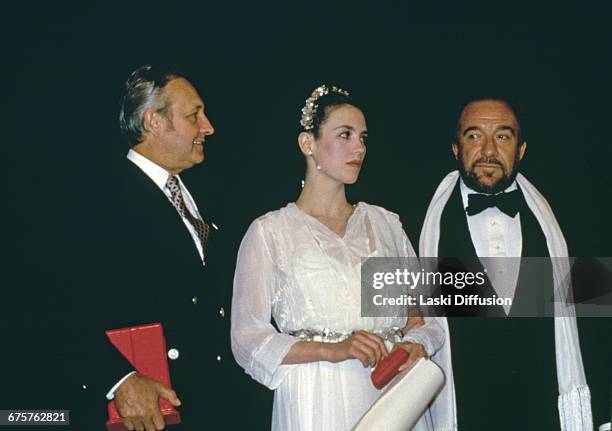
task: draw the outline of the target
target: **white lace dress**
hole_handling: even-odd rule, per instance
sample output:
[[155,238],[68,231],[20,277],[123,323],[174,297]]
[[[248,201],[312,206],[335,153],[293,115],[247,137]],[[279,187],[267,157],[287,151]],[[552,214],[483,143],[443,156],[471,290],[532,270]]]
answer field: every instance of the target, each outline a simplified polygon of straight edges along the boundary
[[[333,363],[323,361],[294,365],[280,365],[297,338],[288,334],[303,329],[347,333],[361,329],[372,331],[405,325],[405,318],[395,317],[366,318],[360,316],[360,265],[362,257],[379,256],[416,256],[401,226],[398,216],[382,208],[364,203],[358,204],[349,220],[344,238],[339,236],[317,220],[290,203],[285,207],[256,219],[249,228],[240,246],[235,276],[232,306],[232,350],[237,361],[255,380],[275,390],[272,429],[281,431],[336,431],[349,430],[381,393],[370,382],[370,370],[356,360]],[[405,338],[423,344],[429,355],[435,353],[444,342],[444,332],[436,321],[427,319],[426,325],[409,332]],[[415,429],[429,429],[429,420],[425,416]],[[271,322],[273,317],[276,327]]]

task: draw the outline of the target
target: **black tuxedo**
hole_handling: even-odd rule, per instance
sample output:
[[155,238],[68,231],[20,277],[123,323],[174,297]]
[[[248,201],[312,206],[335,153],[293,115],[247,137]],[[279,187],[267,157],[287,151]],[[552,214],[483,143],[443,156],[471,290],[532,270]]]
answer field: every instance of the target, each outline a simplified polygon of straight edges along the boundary
[[[554,327],[552,318],[502,317],[504,313],[502,307],[489,307],[485,310],[476,307],[468,313],[462,312],[461,308],[449,310],[454,317],[449,319],[459,427],[466,430],[494,429],[501,430],[558,430],[560,426],[557,408],[557,397],[558,393],[555,362]],[[448,257],[452,257],[451,261],[457,270],[462,270],[461,261],[467,261],[471,271],[482,271],[483,267],[477,262],[475,248],[472,242],[458,182],[445,207],[441,218],[438,251],[441,263]],[[521,192],[520,216],[523,245],[522,257],[549,256],[545,237],[535,217],[525,202]],[[528,302],[552,296],[552,272],[550,272],[550,283],[537,292],[530,292],[524,286],[532,287],[534,283],[520,283],[525,274],[520,272],[513,308],[522,301]],[[490,296],[495,292],[488,279],[484,286],[466,293]],[[467,315],[488,317],[467,317]]]
[[[82,346],[72,378],[73,396],[77,397],[72,415],[73,423],[87,425],[87,429],[102,429],[106,413],[105,393],[132,368],[109,343],[104,330],[155,322],[162,322],[168,349],[178,349],[179,357],[175,360],[168,359],[173,388],[183,403],[179,409],[184,423],[175,429],[197,430],[210,429],[231,429],[247,424],[256,429],[269,427],[270,405],[269,395],[260,390],[253,396],[255,386],[235,363],[230,350],[230,302],[235,258],[232,245],[224,238],[224,226],[219,230],[211,229],[207,249],[206,267],[203,265],[191,235],[174,207],[150,178],[135,165],[126,160],[122,171],[114,176],[113,184],[106,184],[104,197],[97,196],[95,209],[85,217],[85,223],[95,239],[93,252],[84,257],[86,271],[82,272],[81,288],[87,291],[85,300],[90,306],[81,307],[79,318],[86,329],[74,334]],[[200,210],[208,223],[216,221],[207,210],[213,204],[204,203]]]

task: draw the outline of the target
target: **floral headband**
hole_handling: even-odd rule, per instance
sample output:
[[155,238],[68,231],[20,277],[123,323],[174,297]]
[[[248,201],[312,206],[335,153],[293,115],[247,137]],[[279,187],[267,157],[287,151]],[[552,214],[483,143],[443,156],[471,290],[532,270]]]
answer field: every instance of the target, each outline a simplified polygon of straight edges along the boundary
[[325,85],[321,85],[313,91],[308,99],[306,99],[305,104],[301,111],[302,113],[300,123],[305,130],[311,130],[313,127],[313,120],[317,110],[318,106],[316,103],[320,98],[330,93],[337,93],[346,96],[350,96],[349,92],[340,88],[335,86],[329,87]]

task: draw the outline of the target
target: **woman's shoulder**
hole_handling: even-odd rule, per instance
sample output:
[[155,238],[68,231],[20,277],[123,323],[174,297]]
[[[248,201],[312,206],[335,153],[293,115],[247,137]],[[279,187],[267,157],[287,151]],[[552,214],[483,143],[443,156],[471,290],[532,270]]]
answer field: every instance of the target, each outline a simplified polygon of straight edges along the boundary
[[368,204],[363,202],[359,204],[364,208],[370,219],[371,223],[374,227],[374,231],[378,232],[381,238],[386,238],[389,244],[394,244],[389,246],[393,253],[398,253],[390,255],[414,257],[416,255],[412,246],[403,228],[399,215],[380,206]]
[[280,251],[290,244],[296,230],[295,214],[291,204],[276,210],[270,211],[256,218],[250,225],[243,239],[243,244],[251,245],[254,244],[264,244],[272,257],[278,258]]
[[290,203],[284,207],[274,210],[268,212],[263,214],[258,217],[252,222],[252,226],[260,226],[265,229],[268,228],[272,228],[277,229],[283,224],[290,218],[292,213],[294,204]]
[[369,216],[379,218],[377,219],[383,220],[394,223],[400,223],[400,218],[398,214],[394,212],[390,211],[385,208],[381,206],[371,204],[364,202],[359,202],[358,206],[363,208],[363,209]]

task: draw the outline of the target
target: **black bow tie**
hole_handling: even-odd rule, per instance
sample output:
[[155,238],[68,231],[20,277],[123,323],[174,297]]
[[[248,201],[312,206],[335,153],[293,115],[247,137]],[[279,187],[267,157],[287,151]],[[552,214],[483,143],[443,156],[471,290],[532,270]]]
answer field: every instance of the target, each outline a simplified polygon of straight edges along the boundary
[[514,217],[519,212],[520,204],[520,195],[518,190],[514,190],[507,193],[500,193],[495,195],[475,194],[468,194],[468,206],[466,209],[467,214],[471,216],[479,213],[488,208],[496,207],[510,217]]

